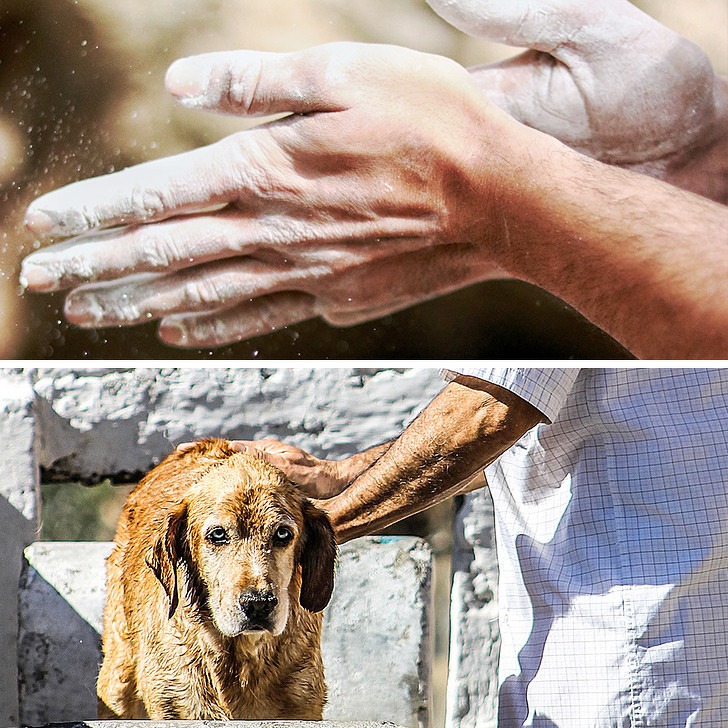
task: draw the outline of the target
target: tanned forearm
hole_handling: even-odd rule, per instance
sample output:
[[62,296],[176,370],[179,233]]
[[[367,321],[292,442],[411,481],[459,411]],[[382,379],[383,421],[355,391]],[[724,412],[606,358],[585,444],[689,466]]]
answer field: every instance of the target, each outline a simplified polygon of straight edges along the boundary
[[340,495],[318,503],[330,516],[339,541],[344,542],[375,531],[431,506],[458,492],[473,475],[496,458],[543,418],[536,409],[510,392],[476,379],[461,377],[445,387],[412,424],[392,443],[380,447],[381,453]]
[[361,453],[356,454],[343,460],[332,463],[338,478],[344,484],[349,485],[360,475],[382,456],[391,446],[394,441],[389,441],[375,446]]
[[[519,196],[503,205],[502,229],[496,233],[509,272],[560,297],[640,357],[708,359],[728,357],[728,208],[649,177],[605,165],[573,152],[555,141],[542,139],[531,147],[527,165],[512,169],[518,178]],[[509,214],[508,205],[517,205],[517,214]]]

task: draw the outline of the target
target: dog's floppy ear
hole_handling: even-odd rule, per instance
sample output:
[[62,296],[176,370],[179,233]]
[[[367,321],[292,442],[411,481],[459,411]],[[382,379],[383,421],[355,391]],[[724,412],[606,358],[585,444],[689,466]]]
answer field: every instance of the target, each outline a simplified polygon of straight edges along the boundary
[[305,524],[303,546],[299,559],[302,571],[302,579],[300,599],[301,606],[311,612],[318,612],[323,610],[331,599],[334,583],[334,573],[337,550],[333,529],[327,515],[306,500],[303,510]]
[[177,570],[177,562],[181,555],[182,550],[181,541],[186,525],[187,511],[186,505],[183,504],[167,517],[163,529],[158,538],[147,554],[146,562],[161,584],[169,602],[168,618],[173,617],[179,602],[179,590]]

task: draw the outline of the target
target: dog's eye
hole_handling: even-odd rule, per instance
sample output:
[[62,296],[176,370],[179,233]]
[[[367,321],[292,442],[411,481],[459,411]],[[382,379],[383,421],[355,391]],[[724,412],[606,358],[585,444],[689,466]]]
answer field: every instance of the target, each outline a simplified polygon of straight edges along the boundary
[[216,545],[224,544],[229,542],[227,531],[221,526],[217,526],[210,529],[206,534],[206,538],[211,544]]
[[273,536],[273,541],[275,545],[284,545],[288,543],[292,540],[293,536],[293,532],[289,527],[285,526],[279,526],[275,532]]

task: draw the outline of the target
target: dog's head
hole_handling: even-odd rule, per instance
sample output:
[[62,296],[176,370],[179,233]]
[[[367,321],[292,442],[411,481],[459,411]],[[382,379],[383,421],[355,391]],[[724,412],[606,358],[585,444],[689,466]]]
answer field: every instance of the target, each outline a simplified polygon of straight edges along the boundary
[[148,559],[148,563],[161,583],[169,600],[169,615],[173,615],[178,605],[180,588],[180,567],[183,567],[188,598],[195,601],[210,617],[219,631],[229,637],[244,633],[267,632],[279,635],[285,628],[293,599],[310,612],[324,610],[332,594],[336,548],[333,531],[326,515],[306,500],[279,470],[257,457],[242,453],[227,452],[197,480],[180,506],[170,515]]

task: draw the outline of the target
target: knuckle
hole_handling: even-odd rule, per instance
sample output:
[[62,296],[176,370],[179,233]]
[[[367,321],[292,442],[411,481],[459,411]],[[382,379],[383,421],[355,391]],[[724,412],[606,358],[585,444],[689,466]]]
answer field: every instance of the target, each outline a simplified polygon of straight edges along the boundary
[[203,310],[212,306],[217,306],[224,302],[226,297],[224,292],[217,283],[216,278],[206,277],[188,281],[184,286],[182,290],[182,305],[189,310]]
[[162,217],[167,209],[165,197],[161,191],[149,188],[141,184],[137,184],[132,189],[130,199],[131,214],[133,219],[144,220],[150,220]]
[[229,65],[224,69],[221,79],[221,102],[230,108],[248,115],[252,115],[258,112],[262,106],[259,91],[263,70],[262,59],[256,58],[240,66]]
[[228,139],[222,152],[227,154],[227,165],[231,179],[229,184],[235,189],[244,192],[246,198],[277,199],[290,197],[296,192],[291,190],[291,185],[296,183],[290,179],[285,180],[281,172],[286,171],[274,150],[267,148],[260,138],[244,133],[239,133]]
[[135,322],[141,319],[144,305],[140,299],[142,296],[136,295],[131,291],[123,289],[106,299],[99,296],[97,299],[99,310],[103,312],[103,319],[109,323],[116,322],[126,322],[130,323]]
[[176,241],[164,231],[154,227],[141,227],[135,233],[135,246],[136,258],[141,268],[146,271],[157,271],[169,268],[178,258]]
[[79,232],[93,230],[101,227],[102,222],[96,209],[92,207],[84,207],[78,212],[77,219],[69,227],[70,231]]
[[703,49],[695,43],[683,37],[679,37],[677,41],[677,51],[673,56],[677,58],[682,74],[684,85],[694,91],[695,84],[711,89],[711,84],[706,84],[706,79],[712,79],[714,73],[710,59]]

